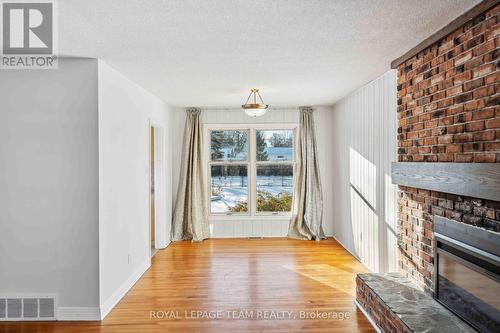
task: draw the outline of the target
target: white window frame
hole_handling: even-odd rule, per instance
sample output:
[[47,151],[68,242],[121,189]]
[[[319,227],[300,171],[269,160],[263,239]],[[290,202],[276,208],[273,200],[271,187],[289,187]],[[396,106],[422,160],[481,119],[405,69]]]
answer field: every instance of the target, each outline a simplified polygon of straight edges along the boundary
[[[299,125],[295,123],[283,124],[270,123],[266,124],[204,124],[204,157],[206,168],[207,179],[208,211],[208,217],[213,218],[222,219],[226,218],[230,219],[239,218],[271,217],[283,218],[291,216],[291,212],[257,212],[256,202],[257,196],[256,180],[257,174],[257,165],[269,165],[284,164],[293,166],[293,184],[295,184],[296,165]],[[210,200],[211,194],[211,165],[224,165],[226,164],[241,165],[247,165],[248,199],[248,212],[234,213],[229,212],[223,213],[212,213]],[[219,130],[248,130],[248,156],[247,161],[220,161],[212,162],[210,152],[211,136],[211,132]],[[256,161],[256,130],[292,130],[294,133],[292,161]]]

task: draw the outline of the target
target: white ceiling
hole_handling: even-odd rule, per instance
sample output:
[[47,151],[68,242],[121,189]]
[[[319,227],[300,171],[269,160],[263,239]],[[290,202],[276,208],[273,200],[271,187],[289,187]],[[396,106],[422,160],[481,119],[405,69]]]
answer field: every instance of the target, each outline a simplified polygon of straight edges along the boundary
[[476,4],[479,0],[231,0],[151,0],[147,1],[117,0],[59,0],[59,52],[61,56],[97,57],[170,104],[178,106],[237,106],[243,103],[252,87],[260,88],[265,102],[273,106],[290,106],[331,104],[389,69],[391,61]]

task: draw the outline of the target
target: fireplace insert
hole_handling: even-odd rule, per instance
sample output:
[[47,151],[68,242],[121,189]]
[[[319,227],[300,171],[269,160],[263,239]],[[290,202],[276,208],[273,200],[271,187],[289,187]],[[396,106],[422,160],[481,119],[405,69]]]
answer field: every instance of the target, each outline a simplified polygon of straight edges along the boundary
[[480,332],[500,332],[500,234],[437,216],[434,217],[435,234],[435,292],[434,297],[442,304]]

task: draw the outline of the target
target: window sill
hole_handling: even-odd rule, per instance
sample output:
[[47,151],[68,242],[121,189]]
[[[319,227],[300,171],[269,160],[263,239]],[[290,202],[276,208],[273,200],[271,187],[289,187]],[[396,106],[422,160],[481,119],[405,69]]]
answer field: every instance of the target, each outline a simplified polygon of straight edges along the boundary
[[255,215],[251,216],[245,215],[239,215],[235,214],[233,215],[224,215],[220,214],[222,215],[209,215],[208,219],[210,222],[217,221],[237,220],[244,221],[251,221],[264,219],[267,220],[288,220],[292,218],[291,214],[266,215],[265,214],[261,215]]

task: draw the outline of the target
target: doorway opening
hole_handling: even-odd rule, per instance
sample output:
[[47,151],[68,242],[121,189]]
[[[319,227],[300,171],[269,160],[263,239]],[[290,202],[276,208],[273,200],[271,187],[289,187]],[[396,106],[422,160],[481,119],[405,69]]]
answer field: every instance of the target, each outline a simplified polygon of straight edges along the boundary
[[157,250],[155,246],[155,221],[156,217],[155,208],[155,143],[154,136],[155,130],[153,126],[150,126],[150,235],[151,257],[152,257],[156,254]]
[[149,217],[149,240],[150,256],[152,257],[156,254],[158,250],[166,246],[166,207],[165,188],[166,184],[165,179],[165,157],[164,130],[162,126],[151,121],[149,128]]

